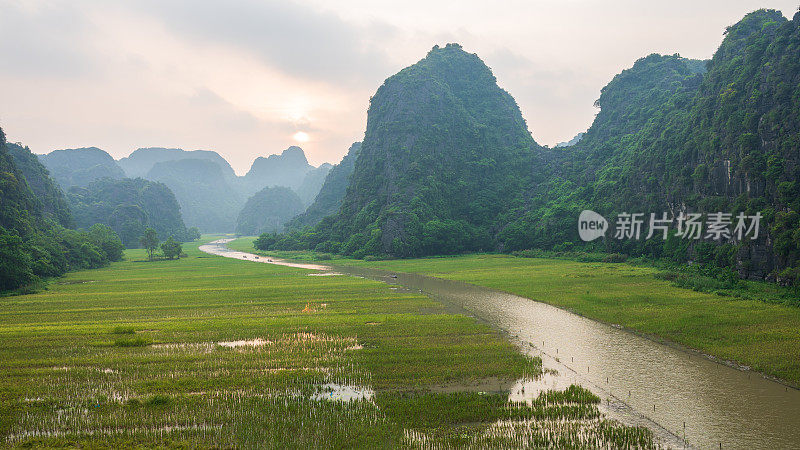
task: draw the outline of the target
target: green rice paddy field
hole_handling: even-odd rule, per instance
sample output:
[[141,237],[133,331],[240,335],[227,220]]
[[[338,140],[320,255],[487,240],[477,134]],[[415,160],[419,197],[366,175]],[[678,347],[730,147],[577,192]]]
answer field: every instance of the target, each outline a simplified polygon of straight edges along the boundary
[[[655,338],[681,344],[719,358],[737,362],[800,387],[800,307],[769,300],[773,297],[785,296],[787,292],[772,284],[763,282],[744,282],[745,291],[729,295],[725,292],[706,293],[678,287],[667,281],[657,278],[658,269],[621,263],[589,263],[559,259],[521,258],[508,255],[481,254],[463,256],[384,261],[338,260],[328,262],[423,274],[471,283],[515,294],[557,306],[596,320],[619,325]],[[232,248],[254,252],[251,238],[240,238],[228,245]],[[315,254],[283,253],[283,257],[314,258]]]
[[[509,403],[505,385],[541,373],[541,361],[526,357],[493,330],[422,295],[395,290],[382,283],[342,276],[308,276],[313,271],[233,260],[201,253],[196,244],[185,244],[188,257],[179,260],[146,262],[144,251],[126,251],[126,260],[102,269],[76,272],[51,282],[48,289],[36,294],[0,298],[0,447],[34,446],[294,447],[415,447],[430,444],[489,446],[652,447],[651,432],[603,419],[597,407],[600,398],[581,388],[545,393],[529,403]],[[469,260],[451,260],[435,272],[455,277],[470,277]],[[408,270],[424,270],[426,262],[395,262]],[[521,267],[509,273],[509,283],[526,270]],[[476,282],[493,282],[482,275]]]

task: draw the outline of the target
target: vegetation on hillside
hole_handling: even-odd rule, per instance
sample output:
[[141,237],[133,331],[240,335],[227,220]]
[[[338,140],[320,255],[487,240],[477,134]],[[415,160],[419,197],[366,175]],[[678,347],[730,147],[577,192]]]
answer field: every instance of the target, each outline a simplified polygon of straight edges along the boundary
[[331,166],[327,163],[315,168],[309,164],[302,149],[298,147],[290,147],[281,154],[257,158],[246,176],[237,176],[228,162],[219,154],[213,151],[198,150],[188,151],[176,148],[139,148],[127,157],[119,160],[119,165],[124,168],[129,177],[139,177],[163,183],[172,190],[180,205],[183,218],[187,225],[197,227],[204,232],[234,232],[237,216],[242,209],[246,199],[265,187],[281,186],[290,187],[299,195],[305,205],[311,203],[317,194]]
[[251,195],[265,187],[282,186],[297,189],[301,184],[306,174],[314,168],[308,162],[303,150],[296,146],[290,146],[280,154],[274,154],[267,157],[259,157],[255,159],[246,175],[240,180],[244,191],[247,195]]
[[[38,191],[45,195],[39,199],[30,188],[23,173],[15,164],[6,147],[5,135],[0,128],[0,217],[0,291],[7,291],[33,286],[43,277],[59,276],[71,270],[99,267],[121,258],[122,245],[115,232],[102,225],[93,226],[87,231],[77,231],[64,228],[56,219],[60,217],[67,222],[71,220],[67,212],[60,209],[65,203],[64,199],[48,197],[62,195],[60,190],[54,188],[52,180],[45,180],[38,177],[47,177],[47,171],[34,159],[23,156],[25,171],[37,177],[34,181]],[[43,209],[45,205],[49,208],[46,213]]]
[[168,148],[153,147],[149,148],[139,148],[126,157],[122,158],[117,162],[129,178],[146,177],[148,173],[157,163],[181,160],[186,159],[201,159],[211,161],[218,165],[226,178],[235,178],[235,172],[228,162],[220,155],[215,151],[201,150],[188,151],[177,148]]
[[[800,193],[798,186],[800,133],[800,13],[789,22],[778,11],[762,10],[751,13],[727,30],[724,41],[704,69],[699,63],[672,56],[651,55],[616,77],[605,89],[598,102],[601,110],[587,134],[572,150],[562,152],[555,160],[556,174],[544,190],[528,202],[528,213],[501,233],[506,249],[539,248],[566,250],[572,247],[672,259],[680,262],[689,260],[738,272],[741,276],[790,282],[800,255],[798,244]],[[613,220],[620,212],[666,212],[674,218],[683,213],[763,214],[760,239],[752,241],[734,236],[719,241],[682,239],[619,240],[608,237],[590,244],[579,244],[575,218],[583,208],[592,209]]]
[[95,181],[84,187],[73,187],[68,194],[76,223],[79,228],[86,228],[98,223],[109,225],[120,237],[127,248],[135,248],[139,246],[139,239],[148,227],[155,229],[160,236],[172,236],[181,241],[188,241],[190,237],[182,219],[180,208],[174,196],[168,187],[163,184],[138,178],[134,179],[127,178],[119,179],[103,178]]
[[333,166],[327,163],[325,163],[313,169],[306,173],[301,183],[296,190],[297,194],[302,200],[304,205],[310,205],[318,194],[325,181],[328,174]]
[[68,203],[60,187],[51,177],[48,170],[42,165],[37,156],[32,153],[28,147],[24,147],[18,144],[7,143],[6,147],[17,168],[25,179],[36,199],[40,202],[41,212],[46,219],[52,219],[63,227],[71,228],[74,224]]

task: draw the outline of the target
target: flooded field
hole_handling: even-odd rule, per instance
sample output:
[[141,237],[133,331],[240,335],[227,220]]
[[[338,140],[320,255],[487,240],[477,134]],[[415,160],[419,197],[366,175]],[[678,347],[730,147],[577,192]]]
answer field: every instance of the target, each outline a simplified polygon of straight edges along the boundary
[[527,354],[539,356],[550,373],[537,380],[521,381],[511,388],[511,398],[521,401],[534,397],[536,392],[549,388],[562,389],[574,383],[585,387],[601,397],[605,412],[625,423],[648,426],[663,443],[684,446],[684,437],[687,445],[705,448],[792,448],[800,441],[800,391],[743,369],[714,361],[704,355],[672,345],[666,345],[615,327],[593,321],[555,307],[518,296],[464,283],[415,274],[395,273],[364,268],[336,267],[335,272],[378,280],[426,293],[504,331]]
[[[101,269],[76,272],[37,294],[0,298],[0,395],[0,447],[121,447],[250,448],[269,443],[275,448],[500,447],[551,447],[656,448],[659,442],[647,428],[626,425],[606,417],[600,397],[577,385],[552,385],[538,357],[522,354],[501,332],[415,289],[389,285],[359,276],[308,276],[335,273],[316,265],[247,264],[244,260],[271,262],[245,253],[234,259],[211,256],[190,245],[180,260],[147,261],[144,250],[126,250],[126,260]],[[220,242],[209,246],[220,251]]]

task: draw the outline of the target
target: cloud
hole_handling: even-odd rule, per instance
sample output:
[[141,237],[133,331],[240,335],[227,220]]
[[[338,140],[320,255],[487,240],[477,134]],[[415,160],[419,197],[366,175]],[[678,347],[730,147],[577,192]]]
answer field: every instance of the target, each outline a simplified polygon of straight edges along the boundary
[[345,22],[334,13],[315,10],[291,2],[279,1],[235,0],[216,2],[187,0],[165,1],[156,0],[135,2],[135,8],[161,21],[170,31],[214,45],[225,44],[250,52],[271,67],[277,67],[296,77],[342,83],[357,83],[387,74],[391,66],[385,50],[363,38],[366,34],[385,37],[394,34],[394,28],[388,24],[372,22],[362,26]]
[[246,132],[253,131],[259,125],[259,121],[254,115],[235,106],[207,88],[201,87],[196,89],[196,92],[188,98],[187,106],[191,108],[203,109],[210,118],[209,122],[216,124],[216,126],[235,132]]
[[486,53],[484,60],[492,69],[501,87],[507,90],[515,98],[521,109],[533,136],[541,144],[550,144],[559,136],[571,136],[588,128],[596,111],[591,105],[599,93],[599,83],[595,83],[579,68],[575,68],[539,62],[503,47]]
[[7,1],[0,1],[0,68],[0,72],[6,75],[13,74],[29,77],[83,77],[100,70],[91,53],[91,44],[93,33],[93,26],[82,13],[70,4],[44,4],[34,1],[27,3]]

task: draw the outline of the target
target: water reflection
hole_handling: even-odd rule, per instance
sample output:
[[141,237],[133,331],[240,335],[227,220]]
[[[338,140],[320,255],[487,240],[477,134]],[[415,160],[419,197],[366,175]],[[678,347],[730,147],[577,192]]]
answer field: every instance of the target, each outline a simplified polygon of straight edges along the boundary
[[332,383],[326,383],[320,387],[320,391],[310,397],[315,400],[345,401],[346,402],[360,400],[371,400],[374,396],[374,392],[372,389],[361,386],[347,385]]
[[664,443],[681,446],[684,433],[688,442],[701,448],[777,448],[800,448],[800,392],[755,374],[712,361],[696,353],[656,342],[615,327],[593,321],[561,309],[525,298],[464,283],[411,274],[396,274],[398,278],[389,278],[385,272],[352,268],[353,273],[421,290],[502,330],[527,354],[542,357],[545,367],[555,369],[564,380],[559,385],[579,384],[600,396],[607,414],[629,424],[647,424]]

